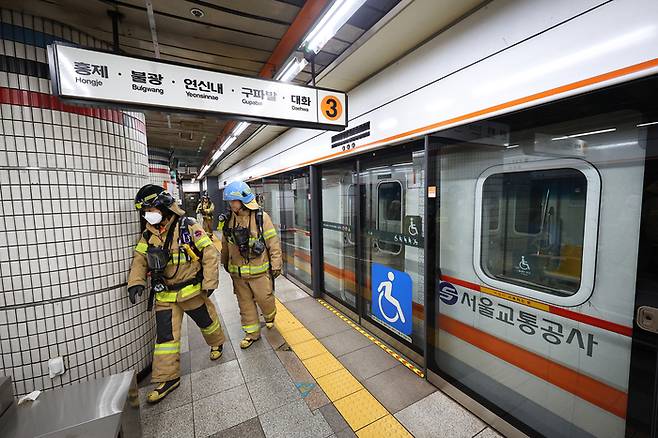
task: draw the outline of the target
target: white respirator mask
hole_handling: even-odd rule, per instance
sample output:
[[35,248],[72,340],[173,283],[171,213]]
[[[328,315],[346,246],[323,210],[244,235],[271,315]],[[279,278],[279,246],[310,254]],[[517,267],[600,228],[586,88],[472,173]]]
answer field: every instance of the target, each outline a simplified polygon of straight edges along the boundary
[[150,224],[153,225],[159,224],[162,220],[162,215],[158,212],[146,212],[144,215],[145,220]]

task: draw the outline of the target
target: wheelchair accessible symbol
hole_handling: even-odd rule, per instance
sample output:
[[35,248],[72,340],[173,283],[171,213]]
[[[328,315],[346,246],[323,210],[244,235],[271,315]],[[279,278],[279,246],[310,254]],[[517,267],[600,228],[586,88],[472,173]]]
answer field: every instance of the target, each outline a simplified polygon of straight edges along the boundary
[[373,316],[394,329],[406,335],[411,335],[412,331],[412,279],[407,273],[393,269],[383,265],[373,263],[371,275],[372,283],[372,307],[371,311]]

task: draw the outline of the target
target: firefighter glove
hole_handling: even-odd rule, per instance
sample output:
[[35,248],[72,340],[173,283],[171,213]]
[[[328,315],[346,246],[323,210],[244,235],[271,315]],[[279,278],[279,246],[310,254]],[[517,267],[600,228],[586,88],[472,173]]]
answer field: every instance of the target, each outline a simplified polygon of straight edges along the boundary
[[136,296],[138,295],[141,297],[145,289],[145,287],[141,285],[137,285],[130,287],[128,290],[129,294],[129,298],[132,304],[136,304]]
[[280,276],[281,274],[281,270],[272,270],[272,274],[273,278],[276,278]]

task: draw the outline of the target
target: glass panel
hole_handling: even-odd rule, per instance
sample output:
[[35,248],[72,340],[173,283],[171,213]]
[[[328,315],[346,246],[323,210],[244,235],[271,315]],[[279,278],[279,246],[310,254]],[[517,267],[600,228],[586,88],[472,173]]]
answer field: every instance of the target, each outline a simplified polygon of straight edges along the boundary
[[[658,127],[658,105],[654,97],[658,80],[655,76],[439,132],[429,138],[438,153],[433,165],[437,176],[436,229],[437,288],[428,296],[430,332],[427,367],[530,436],[569,437],[610,436],[649,436],[650,417],[655,418],[656,335],[636,328],[634,301],[656,307],[656,245],[651,226],[658,184],[656,175]],[[594,285],[576,306],[566,306],[587,281]]]
[[355,204],[356,175],[353,169],[353,163],[340,166],[327,166],[322,168],[322,202],[324,277],[324,291],[353,309],[356,309],[356,281]]
[[277,177],[273,177],[271,178],[267,178],[263,180],[262,188],[262,192],[259,197],[259,201],[264,210],[269,213],[277,231],[280,232],[281,228],[281,198],[279,178]]
[[[555,295],[566,296],[577,292],[580,285],[584,234],[587,183],[585,175],[574,169],[545,170],[495,174],[488,177],[483,183],[482,210],[482,242],[481,265],[486,274],[495,278],[528,287],[534,287]],[[502,220],[505,226],[498,230],[499,207],[502,203],[503,209]]]
[[363,194],[362,232],[365,251],[363,299],[362,315],[390,332],[408,346],[417,351],[422,351],[424,342],[424,281],[423,270],[424,252],[423,245],[424,185],[423,158],[422,143],[412,143],[396,147],[397,151],[372,159],[362,161],[360,178]]
[[310,180],[308,172],[304,170],[281,175],[282,193],[282,247],[284,255],[285,272],[310,288],[312,284],[311,279],[310,216],[310,202],[309,198],[310,190]]

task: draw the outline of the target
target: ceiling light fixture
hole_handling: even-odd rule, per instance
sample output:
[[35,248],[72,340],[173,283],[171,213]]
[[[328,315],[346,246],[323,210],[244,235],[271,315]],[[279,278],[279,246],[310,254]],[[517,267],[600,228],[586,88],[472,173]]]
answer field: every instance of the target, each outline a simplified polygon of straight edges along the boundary
[[608,128],[610,129],[605,129],[587,132],[570,135],[557,137],[550,139],[554,141],[559,140],[564,140],[564,139],[580,137],[598,134],[612,132],[616,131],[616,128]]
[[245,122],[239,122],[235,127],[232,133],[231,132],[231,136],[235,137],[239,137],[246,129],[249,125],[249,123]]
[[236,140],[236,137],[232,136],[227,137],[220,147],[220,149],[219,150],[223,152],[225,150]]
[[224,151],[220,148],[216,150],[212,157],[211,162],[213,162],[217,160],[221,155],[223,152]]
[[239,122],[232,131],[222,144],[219,149],[216,150],[212,157],[208,167],[213,165],[228,147],[246,130],[249,125],[249,122]]
[[198,176],[197,177],[198,179],[202,179],[209,168],[209,165],[205,165],[207,166],[203,166]]
[[[300,45],[299,50],[308,54],[317,54],[324,46],[365,2],[365,0],[336,0],[329,9],[314,26]],[[304,57],[296,56],[292,56],[283,68],[282,67],[273,79],[287,82],[292,81],[306,66],[308,62]]]
[[288,82],[295,78],[306,66],[308,63],[304,58],[300,59],[293,57],[288,64],[275,75],[274,79],[284,82]]
[[326,13],[322,17],[308,34],[301,46],[306,50],[317,54],[328,41],[335,36],[338,31],[365,2],[365,0],[336,0]]
[[205,15],[204,11],[198,8],[192,8],[191,7],[190,12],[194,17],[199,18],[203,18]]

